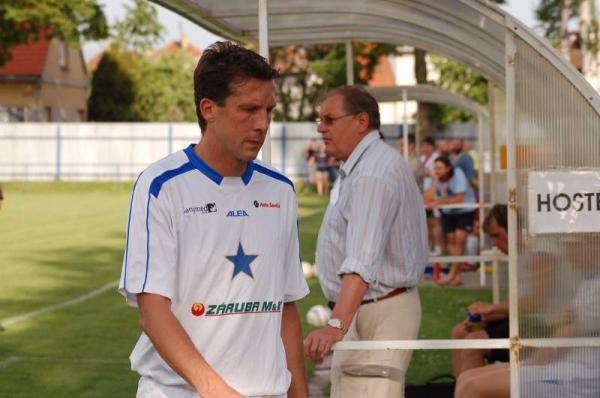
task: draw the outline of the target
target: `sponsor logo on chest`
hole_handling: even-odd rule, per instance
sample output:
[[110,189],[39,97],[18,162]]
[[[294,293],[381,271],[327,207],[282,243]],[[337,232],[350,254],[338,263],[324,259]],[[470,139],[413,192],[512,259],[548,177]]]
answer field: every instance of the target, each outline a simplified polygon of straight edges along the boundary
[[243,210],[230,210],[226,215],[226,217],[248,217],[249,215],[246,211],[242,209]]
[[211,213],[215,213],[217,212],[217,208],[216,203],[212,202],[210,203],[206,203],[205,205],[201,206],[196,206],[188,207],[184,208],[183,213],[183,215],[206,214]]
[[265,208],[280,209],[280,203],[276,202],[270,202],[272,201],[265,202],[254,200],[253,205],[254,203],[254,207],[259,208]]

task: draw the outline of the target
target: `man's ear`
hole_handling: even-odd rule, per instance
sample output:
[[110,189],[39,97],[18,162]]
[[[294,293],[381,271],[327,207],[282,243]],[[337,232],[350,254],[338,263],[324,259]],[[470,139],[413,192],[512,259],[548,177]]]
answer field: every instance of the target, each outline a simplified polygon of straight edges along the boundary
[[206,98],[204,98],[200,101],[199,105],[199,109],[201,113],[205,120],[209,123],[213,122],[215,118],[215,113],[217,105],[215,102],[210,99]]
[[367,131],[369,131],[369,126],[370,122],[369,120],[369,116],[367,112],[362,112],[357,115],[358,116],[358,120],[361,127],[361,129],[363,129]]

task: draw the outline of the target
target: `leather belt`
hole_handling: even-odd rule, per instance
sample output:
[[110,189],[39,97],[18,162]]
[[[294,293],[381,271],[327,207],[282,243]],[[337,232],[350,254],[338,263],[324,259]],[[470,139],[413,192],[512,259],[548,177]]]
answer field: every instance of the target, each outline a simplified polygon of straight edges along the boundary
[[[360,305],[372,303],[384,300],[401,294],[411,289],[410,287],[401,287],[403,288],[398,288],[393,290],[389,293],[381,297],[372,299],[364,300],[362,301]],[[329,301],[328,303],[328,307],[333,310],[334,306],[335,306],[335,302]]]

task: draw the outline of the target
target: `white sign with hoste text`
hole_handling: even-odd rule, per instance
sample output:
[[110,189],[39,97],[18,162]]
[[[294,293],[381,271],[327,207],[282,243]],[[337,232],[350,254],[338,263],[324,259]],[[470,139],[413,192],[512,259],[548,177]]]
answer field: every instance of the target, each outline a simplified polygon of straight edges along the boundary
[[531,234],[558,233],[594,232],[600,231],[600,170],[575,170],[571,171],[533,171],[528,173],[528,203],[529,229]]

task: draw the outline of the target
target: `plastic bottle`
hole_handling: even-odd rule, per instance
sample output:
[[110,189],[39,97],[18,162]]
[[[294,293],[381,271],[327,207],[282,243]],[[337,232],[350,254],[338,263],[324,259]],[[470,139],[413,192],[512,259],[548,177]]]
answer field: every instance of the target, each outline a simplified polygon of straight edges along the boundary
[[473,331],[482,330],[483,326],[482,323],[481,315],[476,313],[472,313],[468,312],[468,316],[467,318],[471,325],[471,330]]

